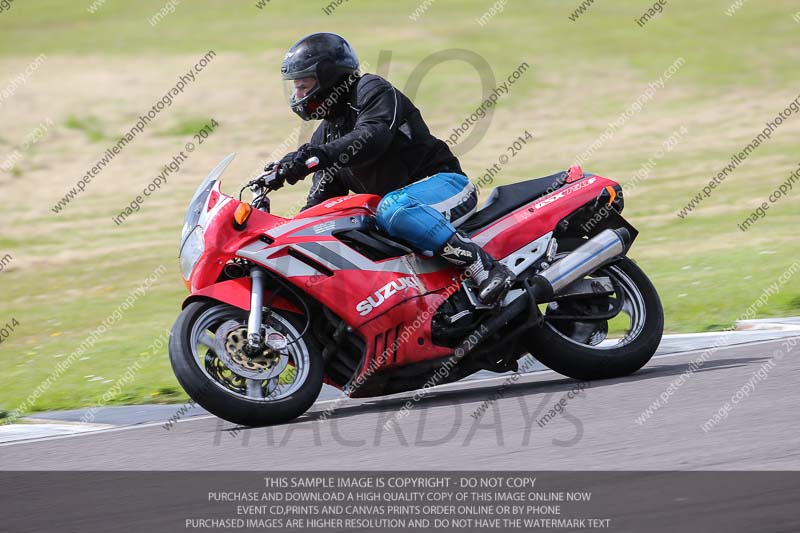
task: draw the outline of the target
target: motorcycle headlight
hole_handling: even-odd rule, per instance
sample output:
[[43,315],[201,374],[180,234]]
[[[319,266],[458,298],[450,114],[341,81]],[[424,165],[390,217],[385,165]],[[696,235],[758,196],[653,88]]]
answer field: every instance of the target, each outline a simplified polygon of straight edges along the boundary
[[199,226],[196,226],[185,239],[180,251],[179,258],[180,268],[184,279],[189,280],[191,274],[194,268],[204,251],[203,229]]

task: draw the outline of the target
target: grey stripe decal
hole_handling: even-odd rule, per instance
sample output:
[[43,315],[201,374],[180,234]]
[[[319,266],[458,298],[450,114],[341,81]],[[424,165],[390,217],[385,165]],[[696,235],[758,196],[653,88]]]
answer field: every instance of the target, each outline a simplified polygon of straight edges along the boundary
[[273,228],[268,229],[265,233],[274,238],[277,238],[305,225],[314,223],[331,217],[331,215],[324,215],[322,216],[312,217],[289,221]]
[[472,237],[472,240],[482,246],[499,234],[507,229],[516,223],[516,217],[511,215],[506,215],[507,218],[501,220],[479,234]]
[[314,269],[302,262],[288,255],[279,257],[274,259],[267,259],[267,256],[272,255],[287,246],[284,246],[271,248],[265,247],[264,243],[257,242],[247,246],[237,251],[237,256],[243,257],[265,266],[288,277],[299,276],[310,276],[318,274],[318,271]]
[[302,249],[310,253],[327,266],[342,270],[361,270],[358,266],[352,263],[340,255],[326,247],[314,242],[307,242],[309,243],[296,244],[295,247]]

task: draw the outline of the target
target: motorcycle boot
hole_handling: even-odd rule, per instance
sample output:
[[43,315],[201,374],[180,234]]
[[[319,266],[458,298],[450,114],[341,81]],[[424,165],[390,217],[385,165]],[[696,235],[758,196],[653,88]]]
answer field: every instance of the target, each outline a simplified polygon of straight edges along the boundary
[[484,305],[492,305],[498,301],[514,278],[514,274],[504,265],[495,259],[481,247],[464,234],[456,232],[448,240],[437,255],[462,269],[478,286],[478,298]]

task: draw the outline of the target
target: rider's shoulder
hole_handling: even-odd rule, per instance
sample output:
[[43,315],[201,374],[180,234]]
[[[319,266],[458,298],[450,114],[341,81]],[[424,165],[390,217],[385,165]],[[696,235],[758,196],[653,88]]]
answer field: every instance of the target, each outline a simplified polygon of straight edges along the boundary
[[360,77],[357,86],[357,90],[358,100],[363,101],[375,95],[386,91],[390,91],[394,89],[391,83],[379,75],[367,73]]

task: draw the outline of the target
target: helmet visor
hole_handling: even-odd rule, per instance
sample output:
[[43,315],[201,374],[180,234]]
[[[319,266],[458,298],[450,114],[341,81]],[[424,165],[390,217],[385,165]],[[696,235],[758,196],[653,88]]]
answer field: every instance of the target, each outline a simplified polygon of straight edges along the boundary
[[316,77],[306,77],[290,80],[284,80],[285,94],[288,95],[289,104],[293,106],[304,103],[318,93],[320,87]]

